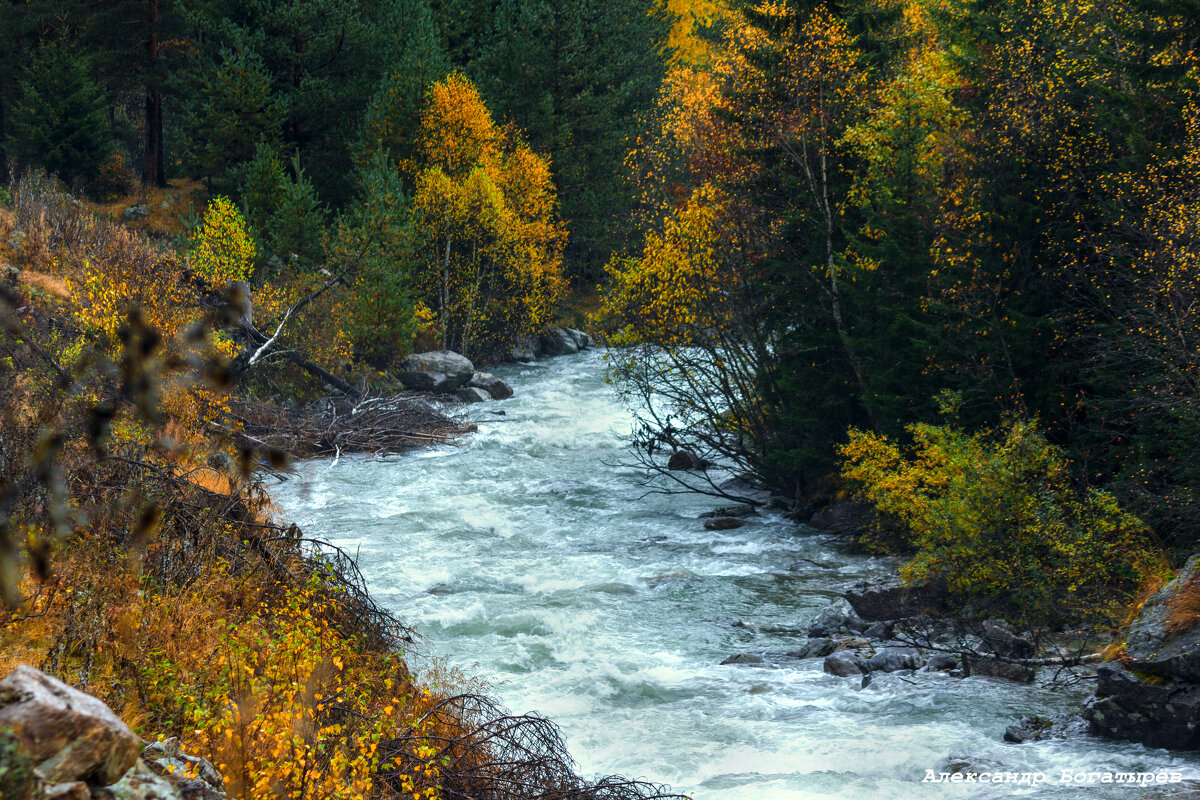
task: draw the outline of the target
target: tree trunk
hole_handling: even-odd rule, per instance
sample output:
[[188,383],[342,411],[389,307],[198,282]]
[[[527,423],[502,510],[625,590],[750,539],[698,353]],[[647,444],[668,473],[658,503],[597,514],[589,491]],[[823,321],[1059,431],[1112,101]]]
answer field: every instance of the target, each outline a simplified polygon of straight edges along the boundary
[[145,45],[147,77],[145,112],[145,150],[142,174],[143,185],[149,186],[166,187],[165,168],[165,158],[163,138],[162,92],[155,74],[159,57],[159,41],[158,37],[159,7],[160,0],[146,0],[146,20],[149,30]]

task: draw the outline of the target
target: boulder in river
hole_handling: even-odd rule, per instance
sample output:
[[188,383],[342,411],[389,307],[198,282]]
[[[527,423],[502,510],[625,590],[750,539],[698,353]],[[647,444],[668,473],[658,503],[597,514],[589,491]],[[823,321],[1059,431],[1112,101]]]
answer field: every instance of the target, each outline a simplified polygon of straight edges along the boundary
[[674,451],[667,464],[667,469],[673,471],[693,471],[703,469],[703,461],[690,451],[685,449]]
[[540,337],[530,337],[525,339],[520,340],[514,345],[509,353],[509,360],[517,362],[531,362],[536,360],[541,353],[541,344]]
[[1036,676],[1036,671],[1031,667],[1018,663],[1001,659],[988,657],[967,657],[964,661],[964,668],[969,675],[980,677],[991,677],[1023,683],[1032,683]]
[[1200,684],[1190,682],[1155,684],[1143,680],[1115,663],[1105,663],[1098,668],[1096,693],[1082,714],[1098,731],[1108,735],[1143,743],[1148,746],[1187,750],[1200,750]]
[[853,501],[847,501],[825,507],[812,514],[807,523],[809,527],[821,530],[826,530],[841,533],[853,533],[866,526],[874,516],[874,512],[870,506]]
[[1200,749],[1200,620],[1195,612],[1200,595],[1200,555],[1193,555],[1175,578],[1144,603],[1137,617],[1129,627],[1124,645],[1124,666],[1109,662],[1098,667],[1096,693],[1088,702],[1083,714],[1100,733],[1143,743],[1148,746],[1190,750]]
[[788,657],[801,659],[823,657],[830,655],[835,649],[837,645],[834,639],[827,637],[814,637],[808,639],[802,647],[796,650],[786,653]]
[[705,529],[716,531],[730,530],[740,528],[749,524],[745,519],[738,517],[714,517],[705,520],[704,525]]
[[397,377],[404,386],[412,390],[449,394],[468,384],[476,372],[473,363],[464,356],[449,350],[441,350],[410,355],[404,362],[404,369]]
[[454,396],[462,402],[470,404],[489,401],[493,399],[492,395],[488,392],[480,388],[472,386],[467,386],[457,389]]
[[740,504],[736,505],[722,507],[706,512],[700,514],[698,518],[705,519],[720,517],[746,517],[755,516],[757,512],[755,506],[748,504]]
[[562,329],[571,337],[579,350],[588,349],[594,347],[595,341],[591,335],[581,330],[567,327]]
[[903,670],[914,670],[919,668],[923,665],[924,661],[919,650],[913,647],[899,644],[879,648],[867,661],[867,666],[871,671],[888,672],[895,672]]
[[767,664],[765,660],[762,656],[752,653],[741,653],[729,657],[720,662],[723,665],[755,665],[759,666]]
[[543,354],[547,356],[556,356],[574,354],[579,352],[579,346],[576,340],[566,329],[559,327],[551,327],[542,333],[540,338]]
[[848,602],[843,598],[839,598],[819,611],[808,628],[808,636],[813,637],[820,637],[841,632],[860,631],[866,626]]
[[1023,717],[1015,724],[1008,726],[1004,735],[1004,740],[1011,743],[1021,743],[1059,738],[1072,738],[1085,735],[1089,732],[1089,723],[1078,714],[1065,714],[1052,717],[1044,717],[1035,715]]
[[841,650],[833,653],[825,657],[823,664],[824,672],[840,677],[848,677],[866,674],[869,670],[865,662],[859,655],[847,650]]
[[468,384],[468,388],[476,388],[485,391],[494,399],[501,400],[513,397],[513,390],[506,382],[490,373],[482,372],[475,372]]
[[862,619],[870,621],[893,620],[919,616],[940,606],[942,599],[941,593],[927,586],[911,586],[903,583],[898,579],[882,583],[858,583],[845,593],[845,597],[856,612]]

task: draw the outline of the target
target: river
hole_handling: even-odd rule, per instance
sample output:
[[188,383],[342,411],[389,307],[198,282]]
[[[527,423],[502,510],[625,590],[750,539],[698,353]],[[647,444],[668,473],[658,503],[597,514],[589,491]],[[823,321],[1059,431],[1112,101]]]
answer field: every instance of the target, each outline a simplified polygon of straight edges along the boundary
[[[748,651],[785,651],[797,647],[810,618],[847,583],[889,572],[889,563],[841,553],[826,539],[773,516],[732,532],[708,532],[696,516],[721,504],[709,497],[648,492],[645,473],[632,465],[620,435],[629,431],[630,417],[604,380],[603,353],[592,352],[495,370],[517,391],[513,398],[470,408],[480,430],[458,444],[380,460],[357,458],[306,462],[274,492],[279,506],[306,531],[355,552],[374,597],[422,635],[410,660],[418,669],[432,658],[490,683],[490,693],[516,712],[539,711],[560,725],[583,775],[616,773],[663,782],[696,798],[896,800],[937,797],[1139,798],[1146,790],[1122,785],[1078,787],[1058,783],[1062,770],[1155,772],[1166,768],[1200,780],[1200,760],[1126,743],[1087,738],[1012,745],[1001,741],[1005,727],[1026,713],[1048,714],[1077,707],[1085,692],[936,674],[878,675],[869,686],[823,673],[821,659],[784,662],[773,668],[719,665],[728,655]],[[943,772],[955,759],[985,770],[1046,773],[1050,782],[1038,787],[923,783],[928,771]]]

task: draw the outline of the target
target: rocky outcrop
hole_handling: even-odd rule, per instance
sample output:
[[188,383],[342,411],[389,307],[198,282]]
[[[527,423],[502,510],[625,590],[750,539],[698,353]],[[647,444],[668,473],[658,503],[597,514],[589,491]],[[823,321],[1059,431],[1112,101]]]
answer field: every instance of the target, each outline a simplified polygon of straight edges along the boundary
[[1096,732],[1143,743],[1149,746],[1189,750],[1200,750],[1200,620],[1195,612],[1200,600],[1200,554],[1189,559],[1176,578],[1145,602],[1126,633],[1123,664],[1109,663],[1099,666],[1096,692],[1083,712]]
[[134,765],[140,750],[140,740],[104,703],[30,667],[21,665],[0,682],[0,728],[10,730],[34,768],[48,785],[77,782],[91,783],[102,786],[115,783]]
[[1116,664],[1108,663],[1098,667],[1096,692],[1082,714],[1101,733],[1142,743],[1148,746],[1190,750],[1200,749],[1200,683],[1176,683],[1156,684],[1146,681]]
[[482,372],[475,372],[466,387],[479,389],[488,393],[492,399],[499,400],[507,399],[513,396],[513,390],[506,382],[490,373]]
[[1193,555],[1176,577],[1144,603],[1137,617],[1128,629],[1124,647],[1127,663],[1137,671],[1175,681],[1200,682],[1200,626],[1197,622],[1197,613],[1200,609],[1200,555]]
[[19,666],[0,682],[0,796],[6,800],[226,800],[220,775],[209,761],[184,754],[176,739],[150,745],[139,758],[141,740],[102,702],[28,666]]
[[469,383],[475,373],[474,365],[466,357],[452,351],[442,350],[410,355],[404,362],[404,370],[396,377],[409,390],[450,394]]

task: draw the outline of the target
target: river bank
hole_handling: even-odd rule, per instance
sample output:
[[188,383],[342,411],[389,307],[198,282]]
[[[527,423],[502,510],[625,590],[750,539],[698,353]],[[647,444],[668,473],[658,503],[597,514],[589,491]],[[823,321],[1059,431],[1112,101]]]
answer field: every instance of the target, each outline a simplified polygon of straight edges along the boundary
[[[737,530],[707,531],[699,515],[723,503],[698,496],[647,494],[646,474],[631,462],[620,437],[631,421],[603,381],[603,354],[595,352],[495,369],[516,390],[514,397],[471,410],[480,431],[457,444],[386,460],[348,459],[301,463],[296,476],[273,490],[276,501],[303,527],[355,552],[374,597],[422,634],[408,660],[449,664],[492,683],[492,692],[517,712],[537,710],[561,725],[571,752],[585,773],[619,773],[662,781],[697,798],[927,798],[926,770],[946,771],[956,764],[1059,775],[1064,770],[1179,771],[1200,780],[1195,758],[1098,738],[1006,745],[1004,730],[1024,715],[1075,711],[1087,692],[939,674],[880,675],[869,685],[824,673],[821,658],[770,665],[720,665],[736,652],[794,650],[817,612],[849,584],[891,575],[894,561],[846,555],[827,534],[798,535],[795,523],[770,513]],[[1138,797],[1138,790],[1124,787],[1055,787],[1056,797]],[[953,796],[971,796],[964,787],[946,786]]]

